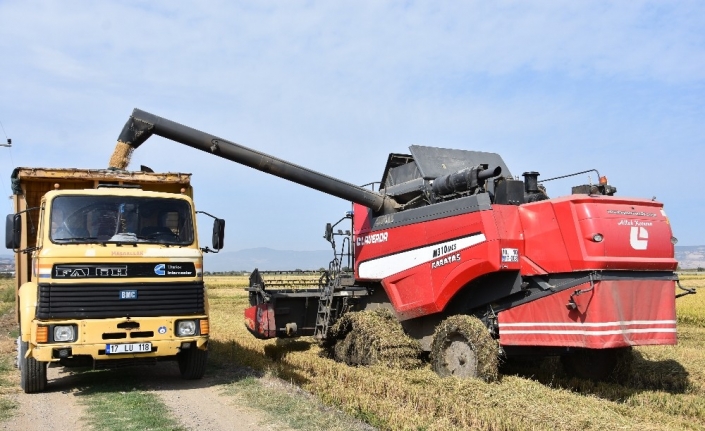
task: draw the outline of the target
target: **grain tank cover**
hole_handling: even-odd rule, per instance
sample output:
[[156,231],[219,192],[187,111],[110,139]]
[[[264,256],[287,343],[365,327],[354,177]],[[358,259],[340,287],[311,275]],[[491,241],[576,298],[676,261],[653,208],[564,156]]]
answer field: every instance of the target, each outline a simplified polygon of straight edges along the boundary
[[425,182],[472,167],[480,165],[487,165],[491,167],[500,167],[502,176],[511,178],[511,173],[501,157],[495,153],[454,149],[449,149],[414,145],[409,147],[412,155],[402,154],[390,154],[387,163],[381,182],[381,188],[385,189],[387,193],[393,196],[402,194],[413,189],[417,191],[425,187]]
[[502,157],[495,153],[454,149],[439,148],[415,145],[409,147],[417,166],[421,177],[427,180],[435,179],[441,176],[453,173],[463,169],[484,164],[491,166],[500,166],[503,177],[512,176]]

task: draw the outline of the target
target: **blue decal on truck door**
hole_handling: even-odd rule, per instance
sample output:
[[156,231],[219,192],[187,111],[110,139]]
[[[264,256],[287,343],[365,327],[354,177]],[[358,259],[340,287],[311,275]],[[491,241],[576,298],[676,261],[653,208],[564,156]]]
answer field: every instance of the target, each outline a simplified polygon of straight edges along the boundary
[[159,264],[155,266],[154,270],[155,274],[161,276],[165,275],[165,264]]

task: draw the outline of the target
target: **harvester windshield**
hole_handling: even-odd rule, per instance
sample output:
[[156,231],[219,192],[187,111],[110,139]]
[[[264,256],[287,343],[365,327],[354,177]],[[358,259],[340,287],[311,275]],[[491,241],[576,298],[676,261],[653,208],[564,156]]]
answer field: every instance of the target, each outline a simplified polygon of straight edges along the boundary
[[190,204],[186,201],[178,199],[148,198],[117,196],[69,196],[57,196],[52,202],[50,214],[51,218],[51,240],[55,243],[126,243],[156,243],[174,245],[190,245],[194,238]]

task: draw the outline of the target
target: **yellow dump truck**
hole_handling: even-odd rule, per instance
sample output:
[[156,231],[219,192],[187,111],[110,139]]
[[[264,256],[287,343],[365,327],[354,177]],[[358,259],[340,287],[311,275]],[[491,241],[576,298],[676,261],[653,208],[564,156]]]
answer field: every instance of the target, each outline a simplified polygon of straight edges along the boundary
[[15,213],[6,217],[6,247],[16,252],[17,315],[20,331],[18,339],[18,366],[21,372],[21,386],[26,393],[42,392],[47,386],[47,366],[106,368],[171,360],[177,360],[182,377],[189,379],[202,378],[206,367],[209,330],[207,293],[203,280],[203,252],[220,250],[223,245],[224,221],[214,217],[212,247],[199,248],[190,174],[76,169],[16,168],[12,175],[12,188]]

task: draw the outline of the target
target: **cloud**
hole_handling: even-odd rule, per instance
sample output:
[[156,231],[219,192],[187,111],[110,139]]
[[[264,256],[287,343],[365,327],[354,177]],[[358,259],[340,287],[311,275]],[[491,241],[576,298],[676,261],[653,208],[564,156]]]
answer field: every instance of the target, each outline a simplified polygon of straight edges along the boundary
[[[0,68],[0,118],[16,145],[11,151],[16,164],[103,167],[130,111],[137,107],[356,184],[379,180],[388,152],[405,152],[412,143],[500,152],[516,176],[525,170],[539,170],[545,176],[596,167],[609,172],[625,193],[681,202],[683,192],[668,182],[644,180],[664,167],[679,166],[680,182],[702,185],[696,161],[704,156],[705,3],[699,2],[483,2],[380,2],[372,1],[326,2],[89,2],[12,1],[0,3]],[[246,227],[260,221],[269,226],[283,223],[275,211],[297,216],[297,228],[245,237],[241,241],[276,248],[278,243],[301,243],[301,237],[347,209],[347,204],[170,142],[156,141],[141,147],[134,161],[160,169],[194,172],[200,207],[216,208]],[[694,244],[705,242],[705,229],[688,220],[683,209],[670,215],[695,235]],[[273,196],[280,206],[268,204],[265,211],[242,209],[238,195],[252,202]],[[9,162],[0,161],[0,168],[9,175]],[[318,237],[305,246],[315,249]],[[696,196],[693,206],[705,204]]]

